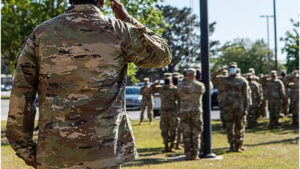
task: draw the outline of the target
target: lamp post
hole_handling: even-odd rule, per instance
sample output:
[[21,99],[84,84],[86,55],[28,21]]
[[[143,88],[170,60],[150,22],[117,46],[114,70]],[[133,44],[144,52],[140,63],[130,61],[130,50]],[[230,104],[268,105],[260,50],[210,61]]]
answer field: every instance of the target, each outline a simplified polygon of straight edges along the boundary
[[269,18],[274,16],[272,15],[262,15],[259,17],[266,18],[267,26],[267,41],[268,55],[268,70],[271,71],[270,62],[271,62],[270,51],[270,45],[269,30]]
[[275,62],[275,68],[278,72],[278,65],[277,50],[277,30],[276,15],[276,0],[273,0],[273,7],[274,23],[274,40],[275,46],[274,46]]
[[208,31],[209,33],[208,18],[208,9],[207,0],[200,0],[200,7],[201,29],[201,57],[202,75],[202,79],[205,85],[206,91],[203,97],[203,119],[204,123],[203,134],[203,147],[201,155],[200,153],[200,158],[214,158],[217,156],[216,155],[212,153],[211,146],[211,123],[210,110],[211,106],[210,83],[210,72],[209,63],[210,65],[209,56],[209,42],[208,35],[209,37]]

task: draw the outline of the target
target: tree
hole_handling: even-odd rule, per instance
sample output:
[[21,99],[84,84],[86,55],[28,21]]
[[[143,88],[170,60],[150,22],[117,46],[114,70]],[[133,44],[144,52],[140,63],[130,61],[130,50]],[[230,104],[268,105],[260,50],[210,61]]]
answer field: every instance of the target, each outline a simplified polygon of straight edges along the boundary
[[287,31],[284,38],[280,38],[282,39],[280,40],[285,42],[285,46],[282,48],[282,52],[286,52],[287,54],[287,64],[286,62],[287,72],[289,73],[296,69],[300,70],[299,69],[299,31],[298,33],[299,27],[299,22],[294,22],[291,18],[291,21],[294,27],[292,31]]
[[[273,56],[273,52],[269,49],[268,48],[266,43],[262,40],[258,40],[254,42],[252,42],[248,39],[237,39],[233,41],[225,43],[219,50],[219,53],[217,57],[213,58],[214,66],[212,67],[212,71],[214,72],[223,67],[234,61],[237,62],[239,68],[241,68],[241,72],[243,73],[247,73],[249,68],[255,68],[257,74],[258,73],[265,73],[263,74],[269,73],[268,63],[269,65],[270,63],[270,69],[274,69],[274,60],[269,63],[268,58],[268,52],[270,52],[271,58],[272,60]],[[283,65],[279,65],[279,69],[283,69]]]
[[[172,50],[172,61],[169,65],[164,68],[160,69],[138,69],[138,76],[141,78],[146,76],[150,76],[154,79],[158,78],[165,72],[169,72],[178,71],[179,66],[185,66],[184,62],[185,63],[195,63],[201,61],[200,52],[200,27],[199,18],[194,14],[192,12],[191,8],[185,8],[181,9],[168,5],[164,6],[157,6],[163,12],[163,16],[165,21],[165,25],[159,25],[165,29],[162,35],[163,38],[166,39]],[[216,52],[215,47],[220,42],[216,41],[210,41],[211,51],[212,55]],[[211,35],[214,31],[216,23],[214,22],[210,24],[210,33]]]
[[[1,64],[3,73],[11,73],[14,69],[14,61],[17,54],[20,48],[20,42],[27,36],[32,32],[35,27],[43,22],[60,14],[65,11],[68,5],[68,0],[3,0],[1,4],[2,23],[2,27],[1,32],[2,36],[1,40],[2,46],[1,52],[2,56]],[[162,33],[164,28],[160,26],[165,24],[164,23],[162,12],[154,5],[162,0],[120,0],[124,5],[132,16],[136,18],[143,24],[152,29],[158,33]],[[136,71],[133,65],[128,65],[129,69],[128,74],[133,78],[130,78],[136,81],[134,77]],[[112,15],[112,11],[109,6],[109,1],[106,1],[107,5],[106,4],[103,12],[109,14],[107,15]]]

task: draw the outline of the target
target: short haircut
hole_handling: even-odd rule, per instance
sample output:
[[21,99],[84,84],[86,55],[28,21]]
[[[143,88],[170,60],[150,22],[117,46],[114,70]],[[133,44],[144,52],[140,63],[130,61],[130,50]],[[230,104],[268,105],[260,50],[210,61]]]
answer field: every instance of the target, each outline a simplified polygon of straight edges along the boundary
[[100,1],[98,0],[72,0],[72,2],[74,5],[85,4],[89,4],[98,5],[96,4]]

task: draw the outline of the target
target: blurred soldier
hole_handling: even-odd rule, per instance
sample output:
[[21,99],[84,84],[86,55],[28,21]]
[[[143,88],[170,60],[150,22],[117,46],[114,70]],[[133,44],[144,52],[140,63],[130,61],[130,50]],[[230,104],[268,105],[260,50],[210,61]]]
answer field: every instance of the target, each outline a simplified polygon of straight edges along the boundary
[[[176,145],[175,149],[181,150],[182,149],[181,144],[182,146],[182,129],[180,123],[180,119],[179,116],[177,121],[178,123],[177,134]],[[173,80],[172,78],[173,84],[173,86],[174,84],[177,88],[180,82],[179,80],[180,74],[181,73],[175,72],[171,75],[173,75]]]
[[257,120],[259,117],[259,112],[260,106],[262,103],[263,96],[262,95],[262,91],[259,83],[255,81],[256,79],[256,77],[251,74],[248,75],[247,79],[249,83],[249,86],[251,90],[251,96],[252,104],[249,109],[249,112],[247,117],[248,127],[249,128],[255,127],[257,124]]
[[[220,115],[222,123],[222,126],[225,130],[226,126],[224,115],[224,108],[225,104],[224,103],[226,100],[225,85],[221,83],[213,83],[217,86],[218,92],[218,99],[219,105]],[[228,72],[227,70],[223,70],[222,75],[219,76],[228,77]]]
[[144,118],[144,113],[147,106],[147,113],[149,121],[150,126],[151,125],[153,116],[153,91],[150,86],[149,79],[150,78],[144,78],[144,85],[141,89],[140,91],[140,95],[142,95],[142,100],[140,104],[141,114],[140,119],[140,123],[138,124],[142,125]]
[[[64,13],[39,25],[27,39],[25,44],[21,51],[16,64],[16,72],[11,95],[6,134],[9,141],[18,156],[24,160],[26,164],[38,169],[63,168],[120,168],[120,164],[133,160],[137,157],[137,152],[129,118],[126,110],[124,96],[128,63],[133,62],[137,67],[148,68],[165,67],[171,60],[171,52],[169,47],[161,37],[141,24],[135,19],[129,15],[123,5],[119,1],[111,0],[111,6],[117,19],[106,17],[101,11],[105,0],[70,0],[72,6]],[[39,133],[37,142],[33,141],[33,129],[36,109],[33,104],[37,91],[39,98]]]
[[177,133],[178,120],[179,102],[179,96],[177,91],[177,87],[172,84],[172,74],[170,73],[165,73],[164,75],[164,79],[165,85],[161,86],[157,83],[156,83],[152,86],[155,93],[159,93],[160,94],[161,102],[161,106],[160,115],[161,119],[160,123],[161,133],[162,135],[165,148],[162,152],[170,152],[174,151],[175,145],[175,141]]
[[178,90],[181,99],[180,106],[180,114],[179,114],[181,121],[183,132],[184,150],[185,156],[186,154],[185,160],[195,160],[199,158],[198,156],[199,154],[201,139],[201,134],[203,129],[202,110],[202,97],[205,92],[205,87],[203,83],[196,81],[196,69],[191,68],[186,71],[186,80],[179,85]]
[[259,83],[261,86],[263,97],[262,103],[260,107],[259,113],[259,117],[265,118],[266,116],[266,109],[267,103],[265,95],[267,94],[265,94],[266,88],[265,90],[265,85],[263,85],[262,80],[264,78],[264,74],[259,74]]
[[291,83],[291,112],[293,116],[293,126],[297,127],[298,129],[299,125],[299,71],[297,70],[295,70],[292,74],[287,77],[287,83]]
[[251,99],[249,95],[249,86],[247,80],[241,76],[237,75],[237,62],[233,62],[229,64],[229,77],[220,76],[218,75],[226,69],[224,68],[218,71],[212,75],[212,81],[217,84],[224,84],[225,88],[226,95],[226,99],[224,101],[224,116],[226,123],[226,127],[228,142],[230,143],[230,147],[229,151],[234,151],[241,152],[244,150],[242,146],[244,140],[245,122],[245,117],[248,113],[248,109],[251,103]]
[[[280,113],[284,116],[288,116],[289,101],[289,97],[284,97],[282,101],[281,108],[281,109]],[[286,71],[282,70],[284,71],[281,71],[281,77],[279,78],[282,82],[285,87],[286,91],[286,95],[289,96],[288,90],[287,81]]]
[[270,75],[263,78],[262,81],[263,85],[265,85],[265,96],[268,102],[268,108],[270,115],[270,120],[269,127],[272,128],[278,127],[279,123],[278,121],[280,113],[281,102],[284,97],[286,97],[285,90],[283,83],[278,79],[277,75],[277,71],[273,70],[274,71],[271,71]]
[[249,68],[248,71],[248,73],[250,73],[252,77],[251,78],[257,82],[259,82],[259,77],[255,75],[255,69],[253,68]]

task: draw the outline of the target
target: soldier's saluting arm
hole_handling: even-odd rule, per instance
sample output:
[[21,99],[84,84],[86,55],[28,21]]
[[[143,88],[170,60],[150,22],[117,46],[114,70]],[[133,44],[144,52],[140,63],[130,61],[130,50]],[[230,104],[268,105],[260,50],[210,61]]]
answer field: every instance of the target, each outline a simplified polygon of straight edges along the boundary
[[222,83],[222,81],[224,78],[224,76],[220,76],[219,74],[227,68],[223,68],[221,69],[216,72],[212,74],[212,79],[211,80],[213,84],[218,85],[221,83]]
[[[124,18],[123,21],[117,19],[112,22],[115,29],[120,39],[120,46],[123,53],[125,61],[129,62],[133,62],[137,66],[143,68],[159,68],[163,67],[167,65],[171,62],[172,56],[170,47],[168,45],[161,36],[155,33],[140,23],[126,12],[125,20]],[[116,1],[114,1],[119,8],[125,8],[122,4]]]

